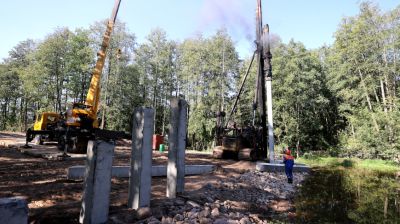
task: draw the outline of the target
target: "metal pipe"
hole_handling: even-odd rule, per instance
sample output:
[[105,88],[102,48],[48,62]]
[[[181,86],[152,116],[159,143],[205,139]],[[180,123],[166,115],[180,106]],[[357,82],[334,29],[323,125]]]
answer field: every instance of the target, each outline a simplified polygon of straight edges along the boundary
[[264,26],[262,40],[263,47],[264,73],[266,74],[265,78],[265,82],[267,94],[267,106],[268,128],[268,141],[269,155],[270,163],[274,163],[274,135],[273,124],[272,91],[272,68],[271,63],[272,55],[270,51],[269,27],[268,25],[267,25]]

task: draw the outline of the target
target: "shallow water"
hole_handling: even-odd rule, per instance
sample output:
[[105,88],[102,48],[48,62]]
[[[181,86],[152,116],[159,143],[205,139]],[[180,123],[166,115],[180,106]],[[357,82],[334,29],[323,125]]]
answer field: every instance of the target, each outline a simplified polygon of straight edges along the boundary
[[396,179],[394,173],[374,172],[362,169],[350,168],[341,168],[325,169],[321,168],[313,170],[310,176],[303,183],[298,195],[295,199],[296,215],[296,222],[301,223],[400,223],[400,180]]

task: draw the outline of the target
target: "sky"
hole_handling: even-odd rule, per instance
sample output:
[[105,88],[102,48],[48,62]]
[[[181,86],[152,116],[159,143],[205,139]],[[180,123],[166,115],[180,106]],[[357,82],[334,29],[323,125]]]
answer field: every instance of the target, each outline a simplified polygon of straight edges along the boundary
[[[153,28],[162,28],[167,32],[168,38],[179,41],[201,34],[209,36],[215,33],[218,28],[225,27],[235,43],[241,58],[246,57],[252,53],[254,36],[256,0],[122,0],[119,13],[117,18],[127,24],[128,29],[136,35],[138,43],[142,43]],[[8,56],[8,52],[21,41],[31,39],[41,41],[58,27],[67,27],[73,30],[77,28],[87,28],[96,21],[103,20],[109,17],[114,4],[114,0],[17,0],[3,1],[0,7],[1,34],[0,49],[0,61]],[[293,39],[304,43],[307,48],[317,48],[325,44],[332,44],[334,34],[342,18],[358,14],[361,0],[262,0],[263,16],[263,22],[269,24],[271,32],[280,36],[285,43]],[[373,0],[384,11],[393,9],[400,5],[399,0]]]

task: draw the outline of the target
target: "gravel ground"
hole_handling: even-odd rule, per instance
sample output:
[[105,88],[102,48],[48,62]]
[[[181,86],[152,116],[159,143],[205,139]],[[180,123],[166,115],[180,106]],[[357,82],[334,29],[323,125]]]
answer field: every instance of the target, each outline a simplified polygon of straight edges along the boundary
[[[214,184],[207,184],[199,190],[186,193],[174,200],[164,200],[157,203],[151,209],[145,208],[141,209],[127,217],[112,216],[110,220],[114,223],[179,223],[233,223],[241,224],[254,223],[293,222],[295,216],[293,204],[293,198],[297,189],[306,176],[306,173],[295,173],[294,184],[288,184],[285,175],[281,173],[273,173],[253,171],[249,171],[234,177],[221,180]],[[225,170],[220,170],[216,172],[223,174]]]
[[[110,199],[109,223],[231,223],[257,223],[292,222],[295,216],[295,209],[293,205],[293,199],[297,188],[307,174],[301,173],[295,173],[294,184],[288,184],[283,173],[262,173],[255,171],[255,163],[247,161],[223,160],[214,159],[208,154],[187,153],[185,161],[186,164],[212,164],[218,168],[212,173],[185,177],[185,193],[174,200],[165,197],[166,187],[166,177],[160,177],[152,178],[152,195],[151,208],[145,208],[135,211],[126,207],[128,192],[128,178],[113,178]],[[26,198],[29,208],[29,223],[33,224],[38,223],[78,223],[83,185],[83,181],[71,181],[66,178],[66,168],[75,165],[84,165],[84,161],[51,161],[40,158],[36,158],[23,154],[16,149],[0,145],[0,197],[9,197],[20,196]],[[130,160],[130,142],[122,142],[116,149],[113,165],[128,165]],[[153,152],[153,165],[167,164],[167,153]],[[6,140],[12,143],[24,137],[13,133],[0,133],[0,140]]]

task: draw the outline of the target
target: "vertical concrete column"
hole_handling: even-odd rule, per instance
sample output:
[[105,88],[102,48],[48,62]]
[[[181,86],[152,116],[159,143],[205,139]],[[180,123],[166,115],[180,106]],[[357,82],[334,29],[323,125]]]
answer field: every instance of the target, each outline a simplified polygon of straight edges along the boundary
[[24,224],[28,223],[28,208],[26,200],[22,198],[17,197],[14,197],[10,198],[0,198],[0,223],[15,224]]
[[272,78],[268,78],[266,81],[267,101],[267,106],[268,126],[268,137],[269,151],[269,155],[270,163],[274,163],[274,138],[273,121],[272,102]]
[[177,193],[182,193],[184,190],[185,162],[186,132],[187,134],[187,105],[186,101],[182,99],[177,99],[175,98],[171,100],[171,114],[169,134],[169,148],[168,155],[167,178],[167,197],[171,198],[175,198]]
[[105,223],[108,221],[109,204],[109,197],[111,186],[111,179],[112,163],[115,144],[112,142],[108,142],[100,140],[89,141],[87,149],[87,155],[85,175],[84,190],[82,198],[82,203],[79,222],[84,224]]
[[152,161],[152,138],[154,131],[154,110],[150,108],[138,108],[134,110],[133,121],[132,144],[131,159],[129,187],[128,204],[129,208],[137,209],[141,207],[146,207],[150,206],[151,193]]

